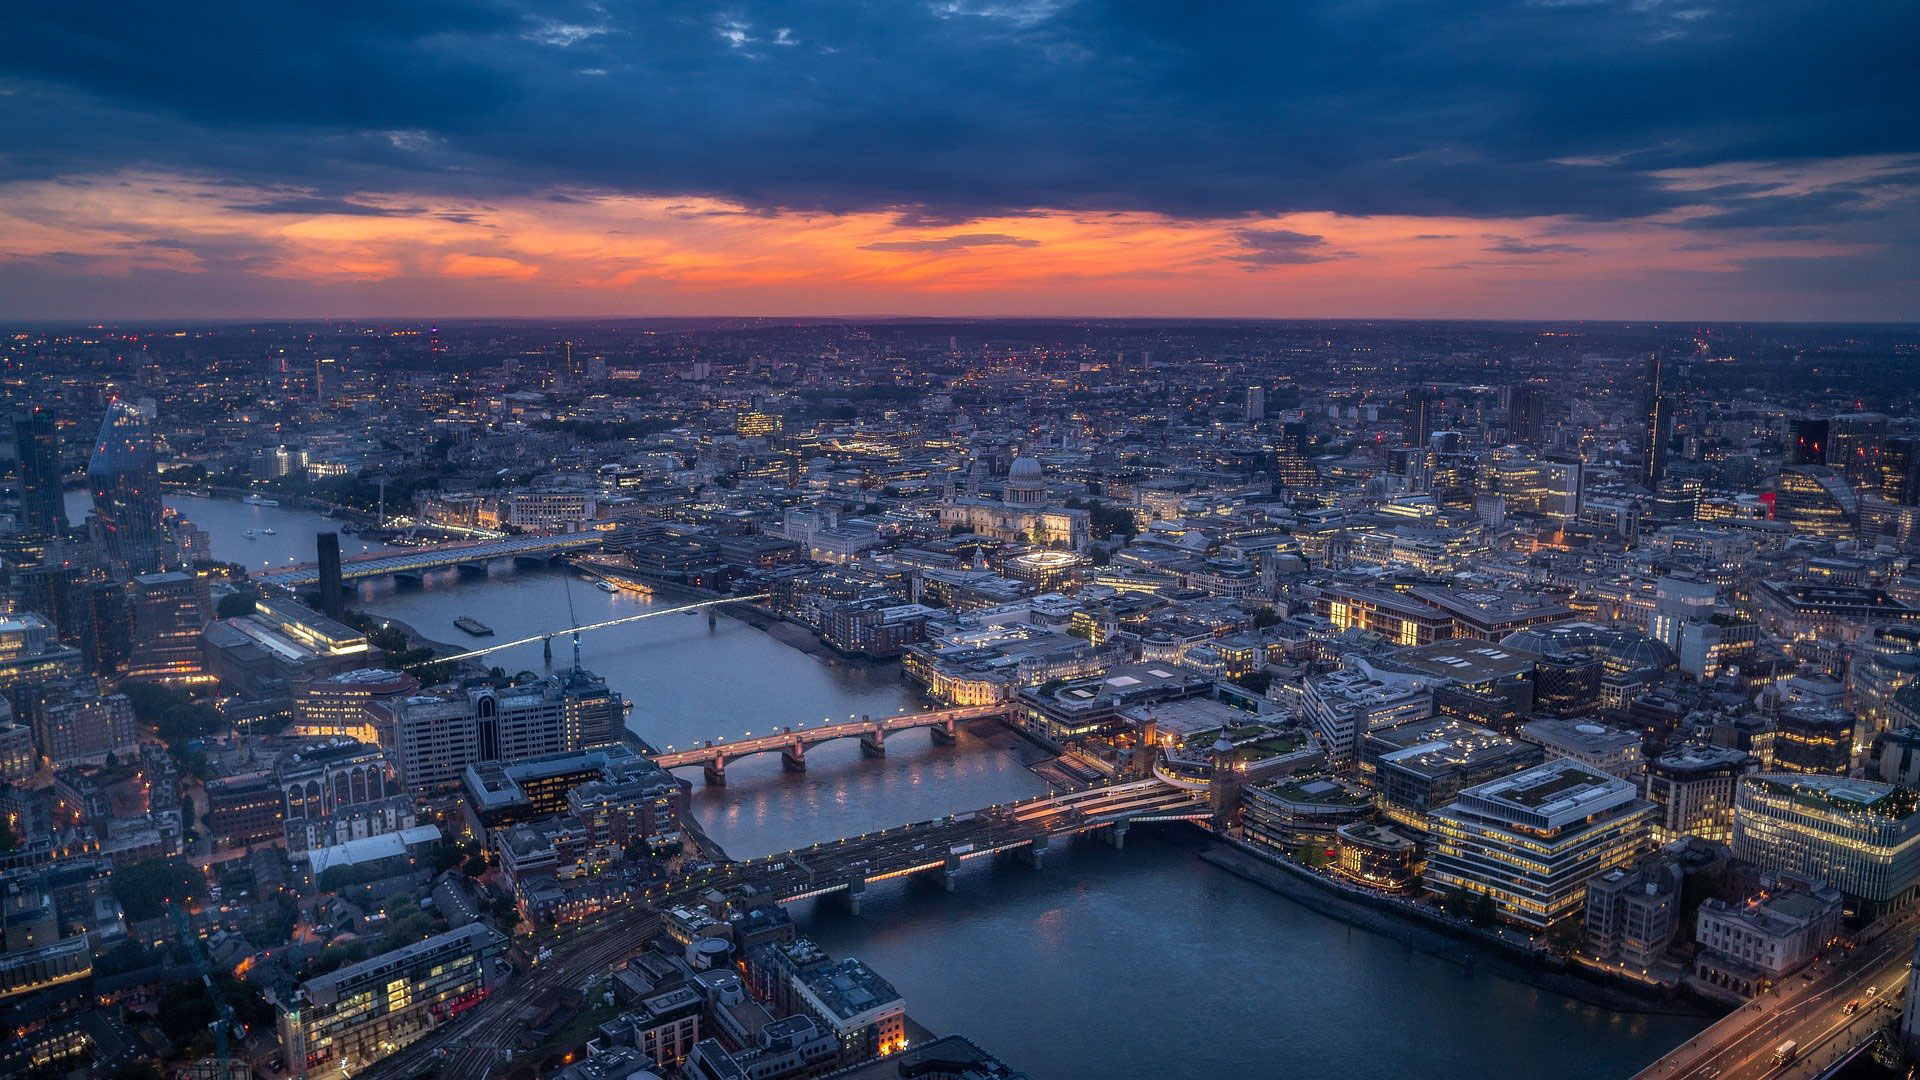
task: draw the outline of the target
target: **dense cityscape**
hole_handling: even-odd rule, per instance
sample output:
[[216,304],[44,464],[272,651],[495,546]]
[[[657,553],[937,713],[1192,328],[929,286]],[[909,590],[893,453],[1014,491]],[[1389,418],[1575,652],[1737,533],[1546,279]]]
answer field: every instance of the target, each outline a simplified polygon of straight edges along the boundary
[[15,4],[0,30],[0,1079],[105,1080],[1920,1080],[1920,65],[1914,0],[1362,0],[423,0],[381,1]]
[[[555,1076],[566,1080],[1051,1075],[1036,1032],[938,990],[961,975],[915,953],[915,907],[1118,889],[1135,861],[1249,888],[1076,947],[1103,951],[1273,898],[1302,918],[1394,944],[1390,963],[1451,966],[1436,993],[1484,996],[1493,985],[1595,1022],[1660,1024],[1565,1070],[1577,1076],[1904,1075],[1920,1038],[1910,1003],[1920,908],[1920,334],[1889,327],[1349,323],[741,321],[20,327],[4,343],[13,503],[5,550],[1,1000],[6,1074],[305,1078]],[[904,951],[844,956],[815,937],[900,918]],[[1531,1073],[1372,1046],[1420,1075]],[[1155,1076],[1207,1049],[1126,1050]],[[1491,1054],[1507,1018],[1463,1016],[1468,1038]],[[969,974],[1016,995],[1021,972]]]

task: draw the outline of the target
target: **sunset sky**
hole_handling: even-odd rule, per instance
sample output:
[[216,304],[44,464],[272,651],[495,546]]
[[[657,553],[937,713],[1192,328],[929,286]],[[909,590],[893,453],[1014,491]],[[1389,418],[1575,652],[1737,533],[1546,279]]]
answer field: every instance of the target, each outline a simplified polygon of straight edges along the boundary
[[1920,4],[1871,0],[1398,0],[1136,3],[1005,0],[589,3],[201,0],[188,4],[26,4],[0,23],[0,316],[16,318],[597,315],[1145,315],[1920,320]]

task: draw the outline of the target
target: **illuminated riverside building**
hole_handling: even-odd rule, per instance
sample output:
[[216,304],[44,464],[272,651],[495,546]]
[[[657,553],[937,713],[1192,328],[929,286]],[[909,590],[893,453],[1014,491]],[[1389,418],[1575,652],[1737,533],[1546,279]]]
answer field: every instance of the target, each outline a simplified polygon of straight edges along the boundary
[[1433,714],[1433,693],[1428,681],[1418,676],[1381,671],[1356,658],[1351,667],[1306,679],[1301,694],[1301,714],[1319,736],[1331,762],[1339,767],[1354,762],[1362,738],[1373,729],[1428,717]]
[[159,572],[166,561],[162,527],[163,506],[150,419],[131,404],[117,400],[109,404],[87,472],[95,510],[109,560],[132,575]]
[[309,736],[342,736],[378,746],[391,744],[393,710],[419,687],[417,681],[405,673],[376,668],[364,668],[305,683],[295,691],[293,734]]
[[1457,889],[1491,897],[1502,917],[1531,929],[1544,930],[1561,920],[1581,914],[1589,879],[1630,862],[1648,848],[1654,806],[1641,798],[1632,783],[1562,758],[1464,791],[1457,802],[1431,815],[1431,848],[1425,883],[1433,890]]
[[1538,744],[1518,740],[1448,717],[1434,717],[1369,731],[1363,739],[1359,765],[1360,775],[1373,786],[1376,807],[1384,817],[1423,836],[1428,831],[1430,812],[1452,804],[1463,789],[1542,763],[1545,755]]
[[1336,829],[1338,857],[1334,865],[1340,875],[1362,885],[1392,891],[1404,890],[1416,883],[1416,845],[1414,841],[1391,826],[1356,821]]
[[1920,889],[1920,794],[1910,789],[1845,777],[1769,773],[1743,778],[1736,797],[1732,848],[1735,856],[1769,869],[1825,880],[1842,891],[1861,916],[1871,915],[1909,904]]
[[403,700],[396,711],[393,752],[402,784],[414,791],[450,790],[459,786],[468,766],[486,762],[512,762],[538,756],[580,750],[616,741],[624,726],[627,702],[596,676],[578,669],[535,681],[503,687],[480,685],[442,695],[417,695]]
[[504,935],[476,922],[303,982],[277,1009],[280,1038],[290,1076],[299,1080],[340,1080],[363,1072],[371,1063],[414,1042],[436,1026],[484,999],[492,981],[490,967],[505,945]]
[[1248,784],[1240,790],[1240,827],[1243,838],[1292,855],[1303,845],[1312,845],[1318,850],[1334,850],[1338,830],[1348,825],[1364,823],[1372,811],[1372,800],[1362,788],[1326,776],[1309,776],[1271,778]]
[[936,703],[957,706],[997,704],[1011,699],[1022,688],[1060,679],[1075,679],[1098,675],[1121,660],[1127,651],[1116,642],[1093,643],[1083,637],[1036,628],[1022,622],[955,631],[908,647],[903,655],[903,674]]

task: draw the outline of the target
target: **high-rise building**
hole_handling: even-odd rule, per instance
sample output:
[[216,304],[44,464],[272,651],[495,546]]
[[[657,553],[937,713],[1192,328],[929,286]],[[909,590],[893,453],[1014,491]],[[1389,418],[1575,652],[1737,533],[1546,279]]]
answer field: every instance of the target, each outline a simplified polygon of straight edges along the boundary
[[344,621],[346,617],[342,575],[339,533],[330,531],[317,534],[318,583],[322,611],[330,618],[339,621]]
[[1490,896],[1502,918],[1540,931],[1582,912],[1588,880],[1611,869],[1627,865],[1647,849],[1654,807],[1639,796],[1632,783],[1562,758],[1461,792],[1459,801],[1430,815],[1433,845],[1426,876],[1429,886]]
[[1903,506],[1920,506],[1920,439],[1906,438],[1886,439],[1880,458],[1880,493],[1887,501]]
[[1529,381],[1515,384],[1509,391],[1508,438],[1510,442],[1536,448],[1541,447],[1547,439],[1547,403],[1548,387],[1541,382]]
[[1433,390],[1422,388],[1408,390],[1406,401],[1408,446],[1423,449],[1427,447],[1436,428],[1436,415],[1439,403],[1438,396]]
[[1851,712],[1812,703],[1785,708],[1776,719],[1773,757],[1774,765],[1782,771],[1840,776],[1846,775],[1850,768],[1854,749],[1856,718]]
[[1663,846],[1689,835],[1725,844],[1731,839],[1734,801],[1739,778],[1757,771],[1761,762],[1750,754],[1723,746],[1685,746],[1658,756],[1648,763],[1646,775],[1646,797],[1657,807],[1652,829],[1655,842]]
[[1248,422],[1253,423],[1264,419],[1266,412],[1266,391],[1264,386],[1255,385],[1248,388],[1247,393],[1245,415]]
[[340,365],[335,357],[318,357],[315,361],[313,380],[313,389],[315,402],[325,405],[339,389]]
[[20,498],[19,532],[27,537],[44,540],[66,535],[68,524],[64,508],[58,432],[53,415],[43,408],[35,407],[15,416],[13,425]]
[[1279,436],[1275,441],[1275,477],[1284,486],[1290,488],[1309,488],[1318,486],[1321,481],[1319,474],[1309,460],[1310,436],[1305,421],[1288,421],[1282,424]]
[[1798,418],[1789,423],[1789,463],[1793,465],[1827,465],[1831,423],[1829,418]]
[[1648,391],[1646,409],[1647,424],[1645,461],[1641,478],[1643,486],[1650,491],[1656,489],[1665,475],[1667,457],[1672,434],[1673,418],[1673,403],[1665,384],[1663,357],[1657,352],[1650,355],[1647,366]]
[[117,399],[109,405],[87,470],[95,509],[109,561],[129,575],[159,572],[168,561],[162,529],[163,508],[151,420],[132,404]]
[[1829,436],[1825,464],[1840,473],[1856,488],[1878,486],[1882,481],[1883,454],[1888,432],[1888,419],[1884,414],[1865,412],[1837,414],[1829,422]]
[[175,685],[203,684],[214,681],[204,661],[200,635],[213,616],[207,581],[195,574],[176,571],[136,576],[130,586],[133,629],[127,677]]

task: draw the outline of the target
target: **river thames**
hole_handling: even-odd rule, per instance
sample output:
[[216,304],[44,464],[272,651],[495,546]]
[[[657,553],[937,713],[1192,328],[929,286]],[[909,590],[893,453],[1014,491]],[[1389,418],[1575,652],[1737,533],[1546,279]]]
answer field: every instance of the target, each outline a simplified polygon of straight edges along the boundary
[[[1614,1013],[1484,972],[1475,973],[1325,916],[1199,861],[1191,834],[1135,829],[1124,851],[1090,843],[1056,844],[1044,870],[986,859],[969,865],[952,895],[930,882],[898,881],[872,887],[859,917],[826,900],[794,906],[803,930],[834,954],[864,958],[901,990],[914,1017],[936,1031],[965,1033],[1040,1080],[1121,1077],[1439,1078],[1443,1080],[1610,1080],[1630,1075],[1705,1025],[1692,1018]],[[657,747],[920,707],[891,666],[866,668],[831,662],[740,622],[693,615],[667,616],[587,634],[580,660],[634,702],[629,726]],[[1021,741],[991,729],[942,748],[915,732],[889,740],[886,759],[864,760],[854,739],[813,748],[804,774],[786,773],[775,754],[730,764],[726,788],[706,788],[693,770],[695,812],[710,835],[736,857],[752,856],[1043,792],[1046,787],[1025,765],[1041,755]],[[433,575],[424,589],[396,593],[388,583],[362,585],[355,606],[406,622],[428,636],[456,646],[524,637],[585,622],[645,611],[649,601],[603,591],[561,572],[496,569],[487,581]],[[168,500],[211,534],[215,556],[256,567],[312,560],[314,534],[337,525],[317,514],[218,500]],[[492,660],[509,671],[543,669],[538,644],[498,653]],[[452,625],[467,614],[495,629],[495,638],[469,638]],[[553,640],[555,665],[572,663],[565,637]],[[78,492],[68,511],[79,522],[88,504]],[[367,547],[343,536],[348,556]]]

